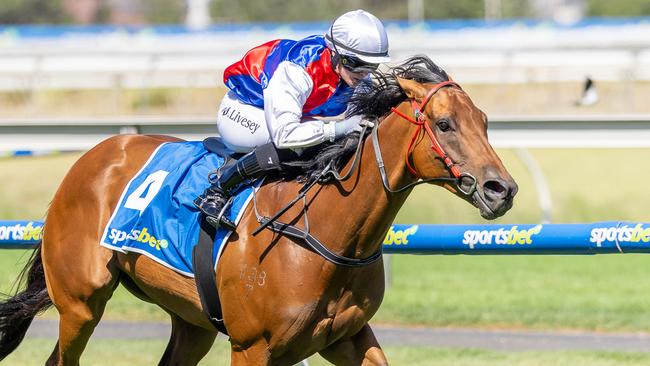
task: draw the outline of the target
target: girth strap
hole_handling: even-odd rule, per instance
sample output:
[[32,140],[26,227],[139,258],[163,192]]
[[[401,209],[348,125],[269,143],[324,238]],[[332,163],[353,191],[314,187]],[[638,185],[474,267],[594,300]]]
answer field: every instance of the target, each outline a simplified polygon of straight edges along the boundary
[[221,305],[216,282],[216,276],[214,268],[213,255],[213,244],[216,231],[211,225],[206,222],[204,215],[201,215],[199,240],[193,250],[192,259],[196,285],[201,302],[203,312],[207,315],[210,321],[220,333],[228,335],[228,333],[224,323]]
[[268,224],[267,228],[275,232],[298,239],[304,242],[314,251],[333,264],[350,267],[362,267],[376,262],[382,255],[381,246],[379,250],[369,257],[361,259],[357,258],[350,258],[338,255],[327,248],[317,239],[309,233],[297,227],[277,221],[273,221]]

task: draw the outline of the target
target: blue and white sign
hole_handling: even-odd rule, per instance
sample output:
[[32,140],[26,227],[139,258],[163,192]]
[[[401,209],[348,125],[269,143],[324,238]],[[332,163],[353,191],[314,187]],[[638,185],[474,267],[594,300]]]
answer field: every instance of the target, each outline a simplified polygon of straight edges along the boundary
[[588,224],[535,224],[521,225],[517,224],[501,225],[393,225],[389,230],[383,243],[385,253],[434,254],[569,254],[644,253],[650,252],[650,224],[626,222],[601,222]]

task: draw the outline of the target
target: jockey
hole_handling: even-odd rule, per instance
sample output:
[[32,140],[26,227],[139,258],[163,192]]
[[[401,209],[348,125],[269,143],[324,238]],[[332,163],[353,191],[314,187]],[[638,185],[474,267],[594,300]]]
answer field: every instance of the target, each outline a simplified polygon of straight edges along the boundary
[[221,102],[217,119],[217,126],[224,144],[236,153],[247,153],[234,164],[230,164],[219,171],[216,180],[194,203],[206,216],[207,222],[216,227],[221,225],[234,230],[234,223],[222,216],[219,221],[219,216],[233,191],[244,181],[258,178],[266,171],[279,169],[281,161],[296,157],[302,148],[333,141],[353,131],[359,131],[361,119],[356,116],[337,121],[325,121],[315,117],[329,117],[344,116],[351,93],[361,80],[365,78],[382,63],[390,61],[387,36],[383,25],[377,17],[363,10],[346,12],[334,21],[325,35],[314,35],[297,41],[281,39],[268,42],[248,51],[242,59],[224,70],[224,83],[230,90]]

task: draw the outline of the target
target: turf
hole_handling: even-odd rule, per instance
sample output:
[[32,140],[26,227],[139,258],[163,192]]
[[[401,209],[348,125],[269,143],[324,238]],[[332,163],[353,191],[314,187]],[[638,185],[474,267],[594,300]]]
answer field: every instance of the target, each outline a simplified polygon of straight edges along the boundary
[[[385,352],[390,363],[394,365],[426,366],[434,364],[438,366],[535,366],[558,365],[587,366],[640,366],[650,364],[650,353],[590,352],[567,351],[557,352],[504,352],[470,349],[442,349],[418,347],[385,347]],[[130,340],[126,341],[108,340],[91,340],[82,357],[81,364],[96,366],[114,366],[153,365],[158,362],[166,346],[165,341],[153,340]],[[26,339],[20,347],[2,363],[6,365],[16,366],[44,364],[56,341],[48,339]],[[222,337],[216,341],[212,349],[200,364],[205,365],[229,365],[230,358],[228,345]],[[309,358],[309,365],[314,366],[331,365],[319,356]]]
[[[650,331],[650,308],[649,292],[650,258],[643,255],[619,255],[579,257],[549,256],[470,257],[466,256],[403,256],[393,256],[392,279],[393,283],[376,318],[378,322],[492,328],[550,328],[643,331]],[[642,183],[648,180],[650,173],[636,166],[650,159],[650,150],[630,149],[596,150],[559,149],[532,151],[547,175],[554,199],[554,216],[557,222],[578,222],[619,219],[650,222],[650,214],[647,210]],[[52,196],[65,171],[79,156],[74,154],[48,157],[0,160],[0,179],[4,182],[0,190],[0,219],[38,219],[43,217]],[[398,216],[397,223],[484,223],[474,208],[436,187],[423,187],[416,190]],[[500,154],[520,186],[520,193],[512,211],[497,222],[537,223],[541,216],[532,182],[526,171],[512,152],[505,150]],[[106,318],[164,320],[167,316],[154,306],[142,303],[123,290],[118,290],[108,306]],[[16,263],[23,254],[19,251],[4,251],[0,257],[0,289],[7,292],[21,265]]]
[[568,256],[394,256],[392,266],[393,282],[374,321],[388,323],[425,324],[431,326],[454,326],[492,328],[581,329],[612,331],[650,331],[650,282],[638,280],[648,277],[650,258],[644,255],[572,257]]

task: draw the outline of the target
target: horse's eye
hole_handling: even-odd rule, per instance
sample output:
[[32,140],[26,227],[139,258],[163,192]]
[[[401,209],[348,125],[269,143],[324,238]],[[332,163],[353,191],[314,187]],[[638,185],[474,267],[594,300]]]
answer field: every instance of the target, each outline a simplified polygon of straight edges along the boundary
[[451,128],[450,124],[448,123],[450,122],[445,119],[444,119],[437,121],[437,126],[442,132],[446,132],[450,130]]

